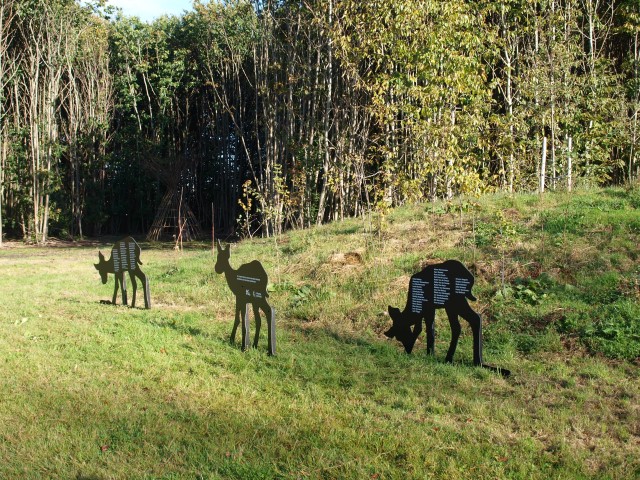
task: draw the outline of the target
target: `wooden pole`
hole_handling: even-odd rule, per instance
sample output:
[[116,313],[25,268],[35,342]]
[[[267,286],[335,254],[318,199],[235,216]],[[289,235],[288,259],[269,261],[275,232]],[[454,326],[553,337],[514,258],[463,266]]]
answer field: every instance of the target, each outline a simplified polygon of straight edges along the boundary
[[572,138],[573,137],[569,136],[568,141],[568,147],[567,170],[567,189],[570,193],[572,190]]
[[539,193],[544,193],[545,189],[546,164],[547,148],[547,138],[548,137],[544,136],[542,146],[542,154],[540,171],[539,186]]
[[211,251],[215,256],[216,248],[216,233],[215,214],[213,208],[213,202],[211,202]]
[[181,188],[180,198],[179,202],[178,211],[178,235],[176,240],[176,244],[174,248],[175,249],[182,251],[182,240],[183,226],[182,222],[181,213],[183,193],[183,188]]

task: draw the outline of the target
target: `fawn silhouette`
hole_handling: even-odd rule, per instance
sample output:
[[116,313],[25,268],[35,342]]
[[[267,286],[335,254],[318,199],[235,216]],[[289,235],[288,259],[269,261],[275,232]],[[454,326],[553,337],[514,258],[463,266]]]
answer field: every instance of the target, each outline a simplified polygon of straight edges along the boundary
[[230,265],[230,245],[223,248],[219,240],[217,247],[217,260],[215,266],[216,273],[220,274],[224,273],[228,286],[236,297],[235,314],[235,319],[230,339],[231,344],[235,342],[236,331],[242,316],[242,351],[248,350],[249,344],[249,304],[252,304],[256,325],[253,347],[257,347],[261,326],[260,309],[266,315],[268,326],[268,355],[275,355],[276,351],[275,322],[275,311],[267,302],[268,295],[267,290],[268,279],[267,274],[259,261],[254,261],[242,265],[235,270]]
[[445,361],[452,363],[461,330],[461,326],[458,317],[462,317],[470,324],[473,334],[473,364],[496,371],[507,377],[510,371],[483,364],[482,351],[482,325],[480,315],[473,310],[466,299],[476,300],[471,291],[475,278],[461,262],[454,260],[449,260],[442,263],[430,265],[411,277],[406,307],[403,311],[391,306],[387,307],[393,323],[391,328],[384,333],[389,338],[397,338],[403,345],[407,353],[411,353],[417,338],[422,330],[422,320],[426,322],[427,350],[429,354],[435,354],[435,309],[444,308],[447,314],[451,329],[451,340]]
[[114,244],[111,251],[111,257],[106,261],[104,256],[99,250],[99,263],[93,266],[99,271],[103,285],[107,283],[109,273],[115,274],[115,284],[112,302],[115,306],[117,297],[118,287],[120,284],[122,292],[122,301],[123,305],[127,305],[127,300],[126,281],[123,273],[128,272],[132,284],[133,292],[131,307],[135,307],[137,286],[136,277],[140,279],[143,284],[145,308],[150,309],[149,281],[138,265],[142,265],[140,259],[141,249],[132,237],[127,237]]

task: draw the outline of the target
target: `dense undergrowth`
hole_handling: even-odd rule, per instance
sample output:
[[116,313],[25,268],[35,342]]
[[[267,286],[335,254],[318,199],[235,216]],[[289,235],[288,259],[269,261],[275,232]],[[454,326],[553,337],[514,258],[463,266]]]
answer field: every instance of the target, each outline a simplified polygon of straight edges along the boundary
[[[274,289],[288,291],[292,315],[308,321],[316,318],[317,303],[348,294],[357,304],[393,285],[399,276],[408,276],[437,259],[456,258],[465,262],[477,277],[477,287],[485,322],[492,325],[488,333],[503,349],[514,349],[523,353],[559,348],[560,344],[586,347],[591,353],[629,360],[640,358],[640,194],[638,190],[607,189],[570,194],[503,196],[402,208],[383,218],[366,218],[360,226],[356,221],[327,227],[325,233],[300,231],[275,241],[285,260],[315,265],[304,277],[322,280],[318,282],[300,280],[298,286],[286,281],[274,284]],[[368,311],[358,326],[379,332],[382,325],[371,320],[375,312]],[[320,234],[324,236],[328,248],[310,246]],[[405,285],[394,288],[398,304],[402,303]],[[340,323],[340,311],[328,323]],[[330,252],[347,252],[346,256],[332,256]],[[352,249],[358,256],[348,257]]]
[[[523,478],[634,478],[640,471],[639,389],[640,323],[640,194],[638,190],[606,189],[536,196],[496,196],[403,207],[382,217],[373,215],[307,230],[292,231],[278,238],[245,240],[232,246],[232,266],[260,258],[270,276],[270,301],[276,310],[278,355],[267,358],[265,332],[257,348],[244,353],[228,342],[233,316],[233,297],[221,275],[215,275],[210,245],[192,244],[180,253],[163,244],[143,244],[143,269],[151,279],[152,310],[99,304],[111,296],[113,279],[104,287],[91,263],[98,262],[96,246],[35,248],[12,245],[0,251],[0,478],[225,478],[246,479],[296,478]],[[471,331],[465,323],[453,366],[443,362],[450,334],[445,314],[437,313],[436,356],[427,356],[423,337],[410,356],[381,333],[390,326],[386,305],[403,307],[410,276],[428,263],[447,258],[462,260],[476,276],[474,307],[483,317],[485,361],[512,370],[509,380],[472,366]]]

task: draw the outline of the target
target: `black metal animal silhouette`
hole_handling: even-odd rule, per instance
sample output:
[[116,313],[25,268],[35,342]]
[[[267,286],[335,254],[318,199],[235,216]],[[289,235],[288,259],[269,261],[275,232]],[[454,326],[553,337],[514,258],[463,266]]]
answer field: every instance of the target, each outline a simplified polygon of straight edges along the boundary
[[384,334],[390,338],[397,338],[403,345],[407,353],[411,353],[417,338],[422,330],[422,320],[426,322],[427,352],[433,355],[435,350],[435,310],[443,307],[447,314],[451,329],[451,340],[445,361],[451,363],[458,343],[461,327],[458,317],[464,318],[470,324],[473,334],[473,363],[501,373],[505,376],[509,375],[508,370],[501,369],[483,364],[482,351],[482,327],[480,315],[471,308],[467,299],[476,300],[471,291],[475,278],[461,262],[454,260],[449,260],[442,263],[430,265],[411,277],[406,307],[403,311],[393,307],[388,307],[389,314],[393,322],[392,327]]
[[93,266],[99,271],[103,285],[107,283],[109,273],[115,274],[115,284],[112,302],[115,306],[119,284],[121,286],[122,294],[122,301],[123,305],[127,305],[127,299],[126,282],[123,273],[128,272],[132,284],[133,292],[131,307],[135,307],[137,286],[136,277],[140,279],[143,284],[145,308],[150,309],[150,298],[148,277],[141,271],[139,265],[142,265],[140,258],[141,249],[132,237],[127,237],[114,244],[111,251],[111,256],[108,261],[100,251],[99,254],[99,263]]
[[219,274],[224,273],[229,287],[236,298],[235,319],[230,339],[231,344],[235,342],[236,331],[242,316],[242,351],[247,350],[249,346],[249,304],[252,304],[256,325],[253,347],[257,347],[261,326],[260,309],[265,314],[268,324],[268,349],[269,355],[275,355],[276,351],[275,320],[275,311],[267,302],[268,295],[267,291],[268,277],[260,262],[254,261],[241,265],[236,271],[229,264],[230,252],[230,247],[223,248],[218,240],[217,247],[217,259],[214,270]]

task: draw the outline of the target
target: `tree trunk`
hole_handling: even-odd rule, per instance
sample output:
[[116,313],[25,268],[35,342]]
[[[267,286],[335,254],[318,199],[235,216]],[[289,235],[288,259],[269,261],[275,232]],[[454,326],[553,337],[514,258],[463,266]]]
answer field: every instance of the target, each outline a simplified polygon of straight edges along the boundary
[[3,244],[3,223],[4,221],[2,212],[4,203],[4,181],[7,152],[8,142],[5,136],[4,125],[0,125],[0,131],[3,135],[0,135],[0,202],[0,248]]
[[543,136],[541,162],[540,166],[539,189],[539,193],[544,193],[545,189],[546,164],[547,156],[547,136]]
[[572,138],[570,135],[568,139],[567,156],[567,189],[570,193],[572,190]]
[[[331,108],[332,108],[333,70],[333,46],[331,37],[329,36],[327,42],[327,57],[325,77],[326,87],[326,95],[323,116],[323,145],[324,153],[320,193],[316,223],[318,225],[322,224],[325,214],[325,207],[327,194],[329,169],[331,157],[329,137]],[[333,13],[333,0],[329,0],[328,11],[328,29],[332,29]]]

